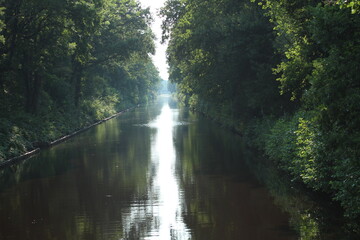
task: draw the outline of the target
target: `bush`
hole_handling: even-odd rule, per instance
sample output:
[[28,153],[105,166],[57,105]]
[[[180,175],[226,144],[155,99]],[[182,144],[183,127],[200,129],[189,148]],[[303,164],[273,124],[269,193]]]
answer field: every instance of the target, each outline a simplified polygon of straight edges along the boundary
[[269,133],[264,136],[265,142],[265,153],[281,168],[293,174],[295,178],[295,168],[292,162],[296,157],[296,139],[297,121],[296,117],[291,118],[287,116],[276,121],[274,125],[271,129]]

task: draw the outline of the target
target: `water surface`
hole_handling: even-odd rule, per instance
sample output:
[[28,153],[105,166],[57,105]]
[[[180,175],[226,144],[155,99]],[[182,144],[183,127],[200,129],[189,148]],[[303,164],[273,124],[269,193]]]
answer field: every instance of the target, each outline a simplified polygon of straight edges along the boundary
[[299,238],[289,225],[289,215],[274,203],[274,199],[266,188],[257,181],[246,165],[243,152],[243,144],[240,138],[209,121],[184,110],[179,110],[167,97],[162,97],[156,104],[136,109],[89,130],[26,161],[1,171],[0,179],[0,239],[63,239],[73,240],[84,239],[201,239],[290,240]]

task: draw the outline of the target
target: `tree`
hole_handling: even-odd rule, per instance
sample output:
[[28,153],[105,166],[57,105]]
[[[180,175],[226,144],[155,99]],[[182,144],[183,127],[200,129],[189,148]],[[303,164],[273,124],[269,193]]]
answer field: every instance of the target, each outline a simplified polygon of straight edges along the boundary
[[[168,38],[167,32],[171,30],[168,52],[168,59],[170,66],[170,80],[178,84],[180,92],[187,101],[191,102],[192,106],[206,112],[212,111],[219,116],[224,115],[228,119],[244,121],[251,116],[260,116],[267,113],[281,112],[284,102],[277,92],[277,84],[274,80],[271,69],[277,60],[277,56],[273,54],[273,42],[274,36],[271,25],[259,6],[243,1],[233,1],[229,0],[217,1],[199,1],[194,0],[185,2],[173,1],[168,1],[162,12],[165,19],[163,23],[164,38]],[[180,11],[176,13],[168,13],[169,9]]]
[[0,68],[1,72],[0,89],[0,119],[4,133],[0,133],[1,142],[0,155],[12,156],[35,144],[53,139],[96,120],[100,120],[125,108],[153,99],[159,77],[149,55],[154,53],[154,36],[149,27],[151,19],[148,9],[142,9],[136,0],[26,0],[0,0]]
[[[359,15],[346,8],[340,8],[333,4],[327,3],[323,4],[316,1],[264,1],[265,6],[268,10],[278,34],[278,42],[285,43],[277,48],[282,55],[282,60],[275,72],[280,75],[279,79],[282,91],[292,93],[292,99],[298,99],[300,106],[299,115],[294,115],[293,119],[297,124],[292,145],[297,156],[294,160],[290,155],[283,161],[288,169],[294,169],[293,175],[316,190],[326,192],[341,203],[347,216],[354,219],[359,218],[360,201],[357,177],[360,173],[360,169],[358,164],[360,143],[358,139],[360,110],[358,104],[360,93],[360,89],[357,63],[359,54]],[[349,1],[350,5],[356,8],[355,1]],[[282,134],[284,135],[290,129],[284,128]]]
[[5,42],[2,49],[3,58],[1,63],[4,74],[4,81],[11,81],[10,79],[15,78],[18,82],[8,82],[9,86],[15,88],[21,88],[24,93],[24,104],[26,111],[33,113],[37,111],[42,87],[44,80],[44,76],[46,69],[50,67],[50,56],[61,43],[59,42],[64,26],[64,21],[62,17],[64,9],[61,4],[55,1],[24,1],[19,0],[15,1],[5,1],[5,26],[4,30]]

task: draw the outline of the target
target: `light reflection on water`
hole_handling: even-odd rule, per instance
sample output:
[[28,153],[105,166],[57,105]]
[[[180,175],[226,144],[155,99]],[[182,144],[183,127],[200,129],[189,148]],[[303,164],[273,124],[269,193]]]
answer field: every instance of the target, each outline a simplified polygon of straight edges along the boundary
[[173,140],[173,127],[178,124],[176,122],[178,111],[170,109],[168,103],[164,103],[159,116],[151,122],[143,126],[154,128],[157,131],[151,141],[151,158],[148,176],[148,198],[144,204],[131,204],[129,212],[124,214],[124,235],[130,238],[135,230],[142,228],[141,223],[145,223],[148,228],[143,239],[155,239],[159,240],[174,239],[182,240],[183,239],[190,239],[191,235],[183,220],[182,216],[184,203],[182,192],[179,188],[178,179],[176,176],[175,167],[176,155]]
[[298,239],[296,234],[289,232],[289,218],[275,205],[267,190],[256,181],[245,165],[245,157],[240,139],[226,130],[220,129],[210,121],[189,112],[185,109],[177,109],[174,103],[167,98],[160,98],[164,102],[135,109],[96,127],[50,149],[43,151],[36,157],[0,172],[0,240],[26,239],[33,240],[61,239],[72,240],[105,240],[173,239],[216,240],[220,239],[275,240],[290,240]]

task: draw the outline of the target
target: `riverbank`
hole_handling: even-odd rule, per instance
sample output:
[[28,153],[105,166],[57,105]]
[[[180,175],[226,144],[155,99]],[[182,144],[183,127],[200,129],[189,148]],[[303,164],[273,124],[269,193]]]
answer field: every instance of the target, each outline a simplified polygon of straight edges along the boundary
[[[24,121],[23,117],[15,116],[8,118],[9,119],[0,118],[1,126],[2,128],[0,134],[1,141],[0,146],[0,169],[26,159],[40,152],[40,150],[51,147],[69,139],[95,126],[118,116],[119,115],[132,109],[139,105],[133,105],[114,114],[110,114],[114,111],[105,112],[102,119],[95,118],[91,121],[91,115],[85,114],[83,111],[71,116],[77,116],[69,119],[66,123],[66,113],[62,115],[58,113],[52,113],[53,116],[58,115],[56,118],[48,118],[48,119],[36,117],[29,115],[27,117],[27,121]],[[44,134],[46,132],[50,133],[48,135]],[[4,129],[7,125],[8,129]],[[30,125],[35,122],[36,124]]]

